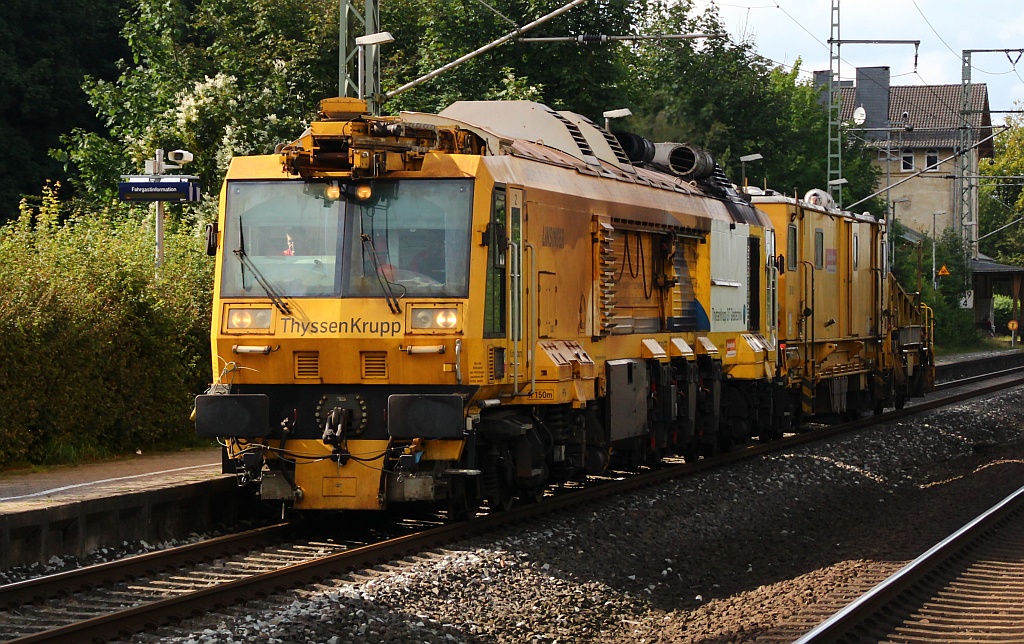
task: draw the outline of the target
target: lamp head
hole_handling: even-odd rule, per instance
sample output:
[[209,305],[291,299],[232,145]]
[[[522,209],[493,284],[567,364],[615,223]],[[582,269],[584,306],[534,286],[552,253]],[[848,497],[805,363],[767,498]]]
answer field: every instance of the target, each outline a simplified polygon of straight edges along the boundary
[[621,108],[603,112],[602,116],[605,118],[618,118],[632,116],[632,111],[628,108]]
[[376,32],[378,33],[364,35],[356,38],[355,43],[357,46],[378,45],[389,43],[394,41],[394,37],[388,32]]

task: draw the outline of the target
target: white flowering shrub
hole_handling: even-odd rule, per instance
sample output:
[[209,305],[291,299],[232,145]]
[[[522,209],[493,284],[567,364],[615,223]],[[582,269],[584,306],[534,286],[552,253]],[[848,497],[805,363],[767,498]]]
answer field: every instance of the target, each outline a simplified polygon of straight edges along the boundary
[[157,150],[188,149],[195,157],[184,171],[201,177],[204,191],[216,192],[231,156],[272,152],[277,143],[292,141],[307,126],[320,99],[337,94],[337,0],[198,0],[189,4],[176,0],[160,3],[137,0],[125,26],[125,36],[133,50],[133,61],[121,61],[122,76],[114,83],[86,79],[85,89],[109,131],[108,137],[79,130],[64,138],[65,148],[60,154],[74,166],[76,188],[101,201],[114,199],[120,174],[138,174]]

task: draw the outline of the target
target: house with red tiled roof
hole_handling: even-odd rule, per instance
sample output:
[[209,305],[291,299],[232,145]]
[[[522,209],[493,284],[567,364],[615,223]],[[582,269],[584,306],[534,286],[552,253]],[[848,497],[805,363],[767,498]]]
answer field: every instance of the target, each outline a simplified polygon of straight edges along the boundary
[[[972,241],[972,247],[976,247],[978,199],[978,159],[993,157],[992,125],[986,84],[971,84],[967,134],[969,146],[966,163],[962,168],[955,154],[960,145],[963,88],[960,84],[899,86],[890,85],[889,67],[857,68],[857,80],[854,86],[841,88],[841,119],[850,124],[850,134],[864,138],[877,150],[876,164],[881,174],[878,189],[890,187],[882,196],[888,201],[890,215],[909,228],[930,237],[934,225],[936,234],[951,226]],[[967,191],[970,208],[960,209],[961,190]],[[957,181],[958,172],[965,177],[963,185]]]
[[[841,120],[848,125],[848,134],[862,138],[877,151],[876,166],[880,172],[879,188],[888,205],[888,216],[910,229],[906,236],[913,242],[925,237],[939,236],[949,226],[964,236],[973,252],[971,285],[967,291],[962,306],[974,309],[975,321],[981,324],[993,319],[993,293],[1000,291],[1013,296],[1015,313],[1024,281],[1024,268],[1000,265],[977,253],[978,173],[980,159],[994,157],[993,130],[986,84],[970,84],[967,107],[966,156],[962,163],[955,154],[962,147],[961,106],[964,100],[964,87],[959,84],[902,86],[891,85],[889,67],[858,68],[855,83],[844,82],[841,87]],[[827,83],[828,72],[816,72],[816,84]]]

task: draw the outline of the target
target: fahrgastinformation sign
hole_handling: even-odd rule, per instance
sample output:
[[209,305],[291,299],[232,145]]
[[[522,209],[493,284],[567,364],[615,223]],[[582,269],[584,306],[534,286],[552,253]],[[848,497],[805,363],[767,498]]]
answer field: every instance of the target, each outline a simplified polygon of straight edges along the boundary
[[148,175],[128,176],[127,180],[119,183],[119,196],[121,200],[135,203],[163,201],[192,202],[200,201],[200,183],[197,177]]

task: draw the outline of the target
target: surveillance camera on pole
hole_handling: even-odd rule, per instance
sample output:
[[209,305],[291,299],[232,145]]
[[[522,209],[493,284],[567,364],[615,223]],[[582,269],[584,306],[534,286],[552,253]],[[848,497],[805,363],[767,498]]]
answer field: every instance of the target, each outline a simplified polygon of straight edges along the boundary
[[169,161],[182,165],[189,163],[194,160],[194,155],[188,151],[179,149],[170,152],[166,155]]

